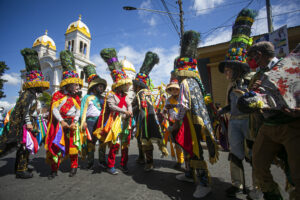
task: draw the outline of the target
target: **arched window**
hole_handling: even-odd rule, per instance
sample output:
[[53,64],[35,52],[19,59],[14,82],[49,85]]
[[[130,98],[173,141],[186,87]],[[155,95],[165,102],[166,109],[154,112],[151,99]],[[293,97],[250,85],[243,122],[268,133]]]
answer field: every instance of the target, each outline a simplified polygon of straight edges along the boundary
[[84,49],[83,52],[85,56],[87,52],[87,44],[84,44]]
[[80,45],[79,50],[80,53],[83,53],[83,43],[84,42],[80,41]]
[[74,47],[74,40],[72,40],[71,50],[73,53]]
[[71,41],[68,41],[67,50],[71,51]]

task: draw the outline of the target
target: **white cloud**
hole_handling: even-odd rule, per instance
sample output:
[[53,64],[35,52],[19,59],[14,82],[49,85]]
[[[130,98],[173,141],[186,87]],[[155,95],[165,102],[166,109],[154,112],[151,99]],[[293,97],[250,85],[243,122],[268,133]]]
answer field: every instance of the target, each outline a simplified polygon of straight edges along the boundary
[[3,108],[7,111],[11,109],[15,104],[16,103],[11,103],[7,101],[0,101],[0,107],[5,107]]
[[2,80],[3,79],[8,81],[4,84],[15,85],[20,85],[21,81],[20,74],[18,73],[13,73],[9,74],[5,74],[2,76]]
[[[208,13],[212,11],[213,11],[213,9],[209,9],[207,8],[211,8],[219,5],[223,3],[225,1],[223,0],[195,0],[193,6],[192,5],[191,9],[196,11],[196,15],[198,15]],[[203,9],[207,9],[208,10],[203,10]]]
[[[139,51],[135,50],[132,46],[124,46],[119,49],[118,56],[119,60],[123,60],[126,56],[126,60],[130,61],[134,65],[137,72],[138,72],[144,60],[145,55],[147,51],[151,51],[157,53],[159,57],[160,61],[159,61],[158,65],[154,66],[153,70],[151,71],[150,76],[153,82],[156,86],[161,84],[161,82],[168,83],[170,78],[170,73],[173,69],[174,60],[179,54],[179,46],[174,46],[170,48],[166,49],[158,47],[154,47],[149,49],[143,49]],[[107,80],[110,85],[112,81],[110,76],[110,72],[107,70],[107,66],[99,55],[91,55],[91,60],[96,64],[97,68],[97,72],[99,75]]]
[[[140,17],[144,22],[148,24],[152,27],[154,27],[157,23],[157,21],[158,17],[153,13],[149,11],[141,10],[139,10],[138,13]],[[153,9],[151,4],[151,0],[146,0],[141,3],[140,8],[149,9]]]
[[232,31],[230,26],[229,28],[221,28],[215,31],[210,34],[205,38],[204,39],[200,44],[201,47],[205,46],[209,46],[212,45],[229,41],[231,38]]

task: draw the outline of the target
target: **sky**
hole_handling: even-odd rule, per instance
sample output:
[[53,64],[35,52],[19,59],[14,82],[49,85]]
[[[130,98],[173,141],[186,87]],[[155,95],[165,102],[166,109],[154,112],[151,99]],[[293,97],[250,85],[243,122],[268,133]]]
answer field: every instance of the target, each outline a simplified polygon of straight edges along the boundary
[[[106,65],[98,53],[104,48],[115,48],[118,53],[119,60],[125,58],[133,64],[138,72],[143,62],[146,51],[156,52],[160,58],[159,64],[155,66],[150,75],[155,85],[159,85],[161,82],[168,83],[174,60],[179,54],[179,37],[168,16],[164,14],[158,14],[142,10],[128,11],[122,10],[123,6],[160,10],[165,10],[161,0],[53,0],[0,0],[0,23],[1,27],[0,36],[0,61],[4,61],[10,69],[2,77],[8,81],[4,86],[5,98],[0,99],[0,106],[11,107],[16,101],[20,87],[20,70],[25,68],[24,59],[20,53],[21,49],[32,46],[35,39],[44,34],[47,28],[48,34],[55,42],[58,56],[60,51],[64,50],[65,33],[69,24],[78,20],[78,16],[82,14],[82,20],[89,28],[92,40],[91,42],[90,59],[96,65],[98,74],[109,82],[112,82]],[[264,0],[183,0],[184,22],[184,29],[198,31],[201,35],[200,47],[229,41],[231,37],[231,26],[240,10],[247,6],[258,11],[258,16],[252,27],[252,35],[267,33],[266,9]],[[291,27],[300,25],[300,0],[270,0],[272,6],[273,22],[274,30],[284,25]],[[171,13],[178,13],[179,9],[176,0],[164,0]],[[176,23],[179,29],[179,19],[178,15],[172,15]],[[297,12],[286,14],[284,13],[297,10]]]

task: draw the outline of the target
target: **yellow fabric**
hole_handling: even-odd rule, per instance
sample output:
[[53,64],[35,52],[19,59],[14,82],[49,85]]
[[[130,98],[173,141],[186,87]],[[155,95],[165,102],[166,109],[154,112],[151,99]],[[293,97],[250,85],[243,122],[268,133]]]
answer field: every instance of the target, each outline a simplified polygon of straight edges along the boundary
[[90,101],[95,99],[95,96],[91,95],[92,96],[89,96],[86,100],[84,107],[82,117],[81,115],[81,120],[80,131],[82,131],[83,127],[83,125],[86,121],[86,115],[88,106]]
[[114,89],[122,85],[128,84],[132,84],[132,80],[130,78],[127,78],[119,80],[118,81],[113,83],[112,85],[112,89]]
[[115,144],[117,140],[117,138],[122,131],[121,122],[122,124],[122,119],[120,115],[118,115],[114,121],[110,130],[104,142],[106,143],[107,142],[113,142]]
[[[172,97],[171,97],[168,99],[171,105],[177,105],[178,103],[177,99]],[[172,109],[177,113],[178,113],[178,109],[179,108],[175,107]]]
[[191,112],[189,111],[187,111],[187,115],[186,113],[188,120],[188,121],[190,128],[192,139],[193,152],[195,156],[196,155],[199,159],[200,158],[199,151],[198,141],[195,129],[193,123],[191,115]]
[[178,70],[174,72],[175,76],[178,76],[183,77],[181,76],[188,77],[196,77],[200,78],[199,73],[197,72],[195,72],[187,70]]
[[177,159],[177,163],[181,163],[180,164],[184,163],[184,155],[182,150],[180,146],[176,144],[175,145],[176,155]]
[[31,81],[29,82],[25,82],[23,85],[23,90],[30,88],[41,87],[49,89],[48,88],[50,87],[50,83],[47,81]]
[[72,83],[76,84],[80,84],[78,85],[83,86],[83,80],[79,78],[66,78],[68,79],[63,79],[60,84],[60,88],[61,88],[66,85],[68,84],[72,84]]
[[78,149],[75,147],[70,147],[69,150],[69,154],[72,155],[77,155],[78,153]]

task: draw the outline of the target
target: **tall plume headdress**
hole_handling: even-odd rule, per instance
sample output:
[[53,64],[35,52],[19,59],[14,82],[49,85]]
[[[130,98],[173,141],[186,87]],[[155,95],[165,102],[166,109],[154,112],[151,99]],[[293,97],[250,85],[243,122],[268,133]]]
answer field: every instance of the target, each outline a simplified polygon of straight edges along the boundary
[[159,63],[159,56],[155,53],[149,51],[149,52],[146,53],[144,61],[140,69],[139,73],[137,73],[135,80],[133,80],[134,85],[139,86],[142,88],[149,88],[151,84],[151,80],[149,75],[154,66]]
[[121,63],[118,60],[117,54],[115,49],[113,48],[106,48],[101,50],[100,55],[105,62],[107,63],[108,67],[111,72],[111,76],[113,80],[112,89],[114,89],[122,85],[127,84],[132,84],[132,80],[126,75],[126,73],[122,67]]
[[91,65],[88,65],[84,66],[83,71],[84,69],[85,76],[87,77],[88,83],[88,91],[95,86],[99,84],[105,85],[104,86],[105,90],[107,86],[107,84],[106,80],[101,78],[96,72],[96,68],[95,66],[90,64]]

